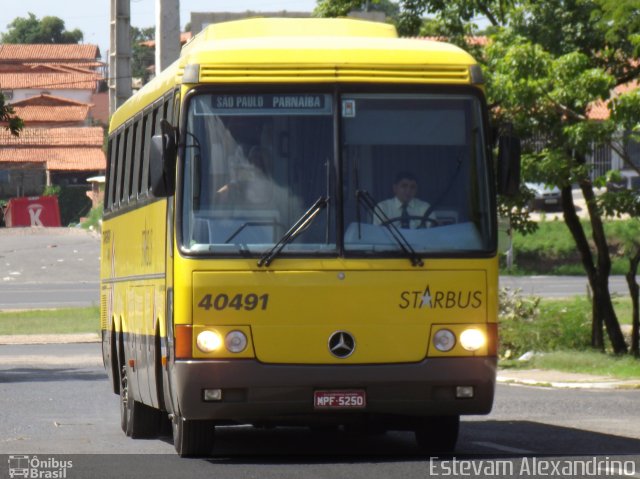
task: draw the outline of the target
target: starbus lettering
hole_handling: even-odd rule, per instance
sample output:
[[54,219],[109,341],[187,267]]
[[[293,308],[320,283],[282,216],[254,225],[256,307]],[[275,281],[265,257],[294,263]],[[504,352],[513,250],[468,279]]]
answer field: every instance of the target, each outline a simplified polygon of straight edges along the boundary
[[398,305],[400,309],[420,309],[424,308],[437,309],[477,309],[481,307],[483,302],[483,295],[481,290],[434,290],[433,292],[428,284],[423,290],[408,290],[400,292],[400,301]]

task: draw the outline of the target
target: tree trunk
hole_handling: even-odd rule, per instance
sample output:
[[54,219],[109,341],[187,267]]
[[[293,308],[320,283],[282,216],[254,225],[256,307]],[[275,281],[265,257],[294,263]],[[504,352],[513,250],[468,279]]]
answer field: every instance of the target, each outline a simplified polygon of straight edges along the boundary
[[592,309],[592,324],[591,345],[594,349],[598,349],[604,351],[604,343],[602,331],[602,317],[599,310],[600,302],[596,293],[596,269],[594,265],[592,253],[586,235],[578,217],[573,200],[572,190],[571,186],[564,186],[561,191],[562,204],[564,220],[574,239],[593,294]]
[[580,183],[580,187],[586,202],[593,232],[593,239],[597,254],[597,262],[595,261],[586,235],[575,210],[571,187],[567,186],[562,188],[562,202],[564,219],[576,243],[591,288],[593,292],[592,319],[592,347],[604,351],[604,342],[602,326],[605,326],[615,354],[622,354],[627,352],[627,347],[614,310],[609,290],[608,281],[611,267],[609,253],[600,213],[595,202],[595,196],[592,185],[589,179],[583,179]]
[[626,275],[626,278],[632,301],[632,328],[631,347],[630,352],[636,357],[640,357],[640,309],[639,300],[640,288],[636,281],[637,270],[640,263],[640,247],[636,249],[636,254],[629,261],[629,270]]
[[[597,254],[597,261],[595,281],[592,286],[594,290],[594,303],[600,295],[598,308],[600,315],[600,321],[604,323],[606,330],[615,354],[627,354],[627,347],[611,299],[608,282],[611,268],[610,254],[600,211],[597,206],[593,185],[590,179],[584,178],[579,184],[587,205],[592,231],[592,235]],[[595,294],[597,289],[599,294]]]

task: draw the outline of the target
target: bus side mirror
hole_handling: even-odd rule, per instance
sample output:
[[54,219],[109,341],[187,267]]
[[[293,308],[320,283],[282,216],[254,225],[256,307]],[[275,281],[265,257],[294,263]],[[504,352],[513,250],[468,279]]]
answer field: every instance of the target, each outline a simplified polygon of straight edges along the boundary
[[514,197],[519,193],[520,185],[521,142],[519,138],[511,135],[501,135],[498,140],[499,152],[498,150],[497,179],[497,189],[499,194],[509,197]]
[[175,173],[178,138],[177,129],[172,126],[166,120],[162,120],[161,125],[161,134],[155,135],[151,138],[149,174],[150,187],[152,195],[158,198],[167,197],[173,195],[175,191]]

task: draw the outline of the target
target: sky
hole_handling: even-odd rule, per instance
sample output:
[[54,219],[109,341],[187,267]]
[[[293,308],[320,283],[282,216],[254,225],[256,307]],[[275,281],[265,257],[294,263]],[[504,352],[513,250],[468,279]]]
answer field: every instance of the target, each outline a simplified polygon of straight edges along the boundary
[[[109,47],[110,0],[3,0],[0,10],[0,33],[6,32],[8,24],[18,17],[27,17],[30,12],[40,19],[45,16],[56,16],[64,20],[67,30],[80,29],[84,35],[83,43],[98,44],[104,62],[106,58],[106,52]],[[316,0],[180,0],[180,22],[181,28],[190,21],[190,12],[257,11],[312,11],[316,5]],[[155,8],[156,0],[131,0],[131,25],[142,28],[155,25]]]

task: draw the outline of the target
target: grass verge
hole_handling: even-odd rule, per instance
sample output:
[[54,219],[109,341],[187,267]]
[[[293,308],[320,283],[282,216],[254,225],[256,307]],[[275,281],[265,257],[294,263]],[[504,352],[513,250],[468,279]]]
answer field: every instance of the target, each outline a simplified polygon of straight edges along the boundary
[[0,312],[0,335],[35,334],[61,334],[84,333],[100,333],[99,307],[93,307],[41,310]]
[[630,356],[619,357],[594,351],[555,351],[536,355],[529,361],[517,361],[509,360],[500,362],[500,368],[515,368],[528,369],[532,368],[548,370],[554,370],[567,372],[608,376],[620,379],[640,379],[640,361]]

